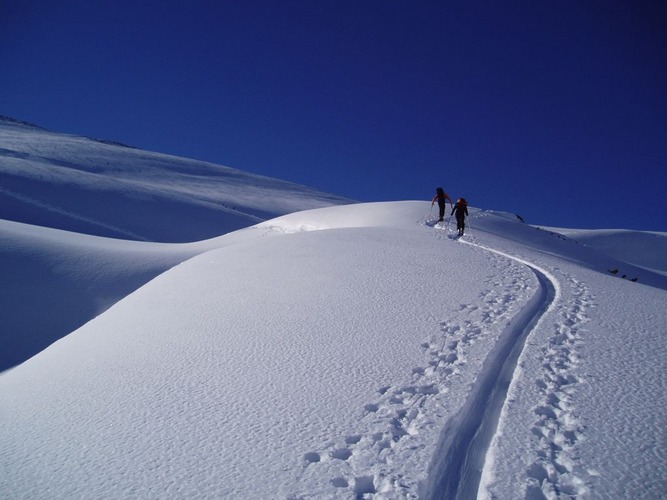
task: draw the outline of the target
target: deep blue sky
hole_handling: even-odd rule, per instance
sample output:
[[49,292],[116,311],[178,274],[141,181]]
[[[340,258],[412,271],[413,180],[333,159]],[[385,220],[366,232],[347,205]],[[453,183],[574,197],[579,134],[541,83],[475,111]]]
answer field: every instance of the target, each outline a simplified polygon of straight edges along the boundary
[[430,199],[439,184],[454,197],[465,196],[473,206],[519,213],[530,223],[569,227],[667,230],[667,2],[598,0],[453,1],[383,0],[94,1],[0,0],[0,113],[54,130],[120,141],[146,149],[200,159],[301,183],[362,201]]

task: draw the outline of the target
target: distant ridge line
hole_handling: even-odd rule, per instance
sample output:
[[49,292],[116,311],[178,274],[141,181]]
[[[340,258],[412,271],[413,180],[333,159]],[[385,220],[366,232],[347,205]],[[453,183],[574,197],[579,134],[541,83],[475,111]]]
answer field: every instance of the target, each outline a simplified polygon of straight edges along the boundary
[[34,124],[26,121],[20,120],[10,117],[4,115],[0,115],[0,121],[21,125],[42,130],[46,130],[44,128]]

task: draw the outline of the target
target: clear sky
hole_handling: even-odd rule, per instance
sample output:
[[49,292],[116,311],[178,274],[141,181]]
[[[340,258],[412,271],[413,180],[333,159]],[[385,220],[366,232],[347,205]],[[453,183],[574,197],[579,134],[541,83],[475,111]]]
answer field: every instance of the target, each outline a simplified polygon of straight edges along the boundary
[[454,197],[465,196],[473,206],[519,213],[529,223],[580,228],[667,229],[667,2],[640,0],[519,0],[515,1],[323,0],[148,1],[134,0],[0,0],[0,113],[54,130],[119,141],[146,149],[200,159],[296,182],[362,201],[430,199],[439,185]]

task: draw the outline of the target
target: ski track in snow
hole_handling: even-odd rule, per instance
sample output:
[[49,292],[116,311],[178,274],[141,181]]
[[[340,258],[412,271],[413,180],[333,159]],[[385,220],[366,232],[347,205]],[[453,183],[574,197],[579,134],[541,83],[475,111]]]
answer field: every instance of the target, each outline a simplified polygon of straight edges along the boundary
[[[582,327],[589,319],[586,311],[594,305],[594,298],[585,284],[571,276],[563,274],[560,280],[551,272],[547,272],[535,264],[511,255],[505,255],[546,275],[556,289],[553,308],[558,320],[550,327],[551,331],[548,343],[539,349],[539,360],[542,370],[541,375],[534,382],[541,398],[533,410],[535,420],[531,430],[531,447],[534,451],[532,462],[526,471],[524,499],[529,500],[555,499],[564,497],[581,497],[588,493],[585,475],[578,464],[577,442],[585,437],[585,426],[577,415],[576,402],[577,384],[583,382],[575,370],[580,360],[578,349],[583,344]],[[478,245],[473,238],[467,238],[464,242],[497,254],[502,252]],[[567,287],[571,297],[564,301],[563,287]],[[497,427],[502,435],[502,415]],[[512,398],[509,388],[508,399]],[[515,374],[512,384],[516,382]]]
[[148,238],[134,233],[110,224],[99,221],[93,218],[69,212],[51,204],[37,200],[31,197],[11,191],[11,190],[0,187],[0,193],[32,206],[66,217],[110,230],[119,234],[141,241],[149,241]]
[[304,467],[302,478],[326,474],[330,477],[328,491],[294,493],[288,498],[417,498],[421,496],[427,470],[420,479],[400,474],[401,464],[420,452],[430,454],[421,463],[428,462],[448,417],[445,410],[448,406],[449,387],[460,382],[462,372],[469,361],[479,359],[478,353],[469,354],[479,340],[499,332],[492,325],[509,323],[522,306],[517,303],[517,292],[528,293],[534,285],[531,274],[525,272],[525,267],[504,256],[491,253],[489,258],[500,271],[488,278],[479,300],[471,304],[462,304],[421,344],[426,360],[425,365],[412,368],[410,384],[377,388],[378,397],[360,408],[360,427],[365,429],[331,441],[327,448],[305,452],[303,457]]
[[[524,476],[525,498],[531,500],[585,495],[588,490],[577,465],[577,442],[584,437],[584,425],[577,416],[575,394],[579,378],[574,371],[580,359],[576,350],[582,344],[581,327],[588,319],[585,311],[593,304],[591,293],[583,283],[569,276],[559,279],[552,273],[529,261],[485,247],[468,235],[458,241],[488,252],[495,267],[505,269],[489,280],[479,303],[461,305],[451,318],[441,321],[439,330],[421,344],[428,362],[412,370],[412,384],[378,388],[378,399],[369,402],[361,409],[360,426],[367,429],[362,432],[351,432],[345,437],[332,440],[326,448],[305,453],[302,477],[328,474],[330,490],[293,494],[288,498],[417,498],[423,495],[427,477],[407,477],[400,474],[400,461],[408,459],[406,454],[417,454],[428,445],[422,434],[439,440],[439,430],[452,415],[446,414],[448,388],[456,383],[469,358],[469,351],[476,341],[487,335],[492,325],[509,322],[517,313],[515,291],[531,288],[522,269],[528,268],[551,283],[554,296],[531,308],[534,317],[520,341],[523,356],[524,343],[548,312],[555,311],[558,316],[548,343],[540,349],[541,376],[534,381],[539,390],[540,398],[533,407],[534,425],[528,430],[534,457]],[[516,375],[516,366],[512,366],[510,389],[501,403],[503,407],[507,404]],[[571,289],[572,299],[563,302],[561,289],[564,285]],[[471,485],[459,484],[456,491],[469,491]],[[484,422],[496,430],[503,422]],[[504,360],[493,360],[493,366],[499,366]],[[444,232],[444,237],[451,238],[448,227]],[[468,401],[476,395],[468,394]],[[438,492],[427,492],[437,497]],[[456,426],[450,432],[456,434]]]

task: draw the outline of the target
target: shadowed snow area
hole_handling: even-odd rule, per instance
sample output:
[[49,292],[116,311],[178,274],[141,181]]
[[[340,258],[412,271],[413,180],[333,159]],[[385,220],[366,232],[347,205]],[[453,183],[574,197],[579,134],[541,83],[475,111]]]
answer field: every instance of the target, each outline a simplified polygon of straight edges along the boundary
[[[481,473],[456,486],[458,492],[478,491],[481,498],[556,498],[560,496],[657,497],[664,491],[665,327],[667,277],[611,259],[572,240],[519,223],[513,216],[471,208],[467,235],[457,240],[448,224],[440,228],[429,221],[429,202],[393,202],[332,207],[290,214],[214,239],[184,246],[81,238],[91,263],[100,261],[108,251],[157,276],[49,348],[0,376],[0,491],[4,497],[65,498],[80,495],[92,498],[371,498],[440,497],[441,460],[451,449],[447,435],[463,435],[461,424],[478,411],[482,385],[495,383],[494,373],[507,372],[506,395],[493,403],[495,416],[484,419],[490,443],[479,455]],[[8,240],[40,248],[37,239],[46,236],[50,246],[63,235],[20,224],[3,229]],[[607,272],[608,265],[620,265],[640,278],[636,283]],[[466,438],[452,460],[464,462],[475,444]],[[514,361],[505,369],[506,349],[520,342]],[[55,259],[57,247],[40,249],[36,258]],[[81,266],[81,273],[94,276],[100,266]],[[164,259],[148,266],[141,253]],[[554,291],[547,301],[544,279]]]
[[148,242],[190,242],[218,236],[289,212],[350,202],[345,199],[306,187],[213,164],[145,151],[113,143],[53,132],[0,116],[0,257],[4,265],[0,268],[0,310],[3,325],[0,329],[0,371],[15,366],[80,326],[159,274],[208,248],[206,244],[162,245]]

